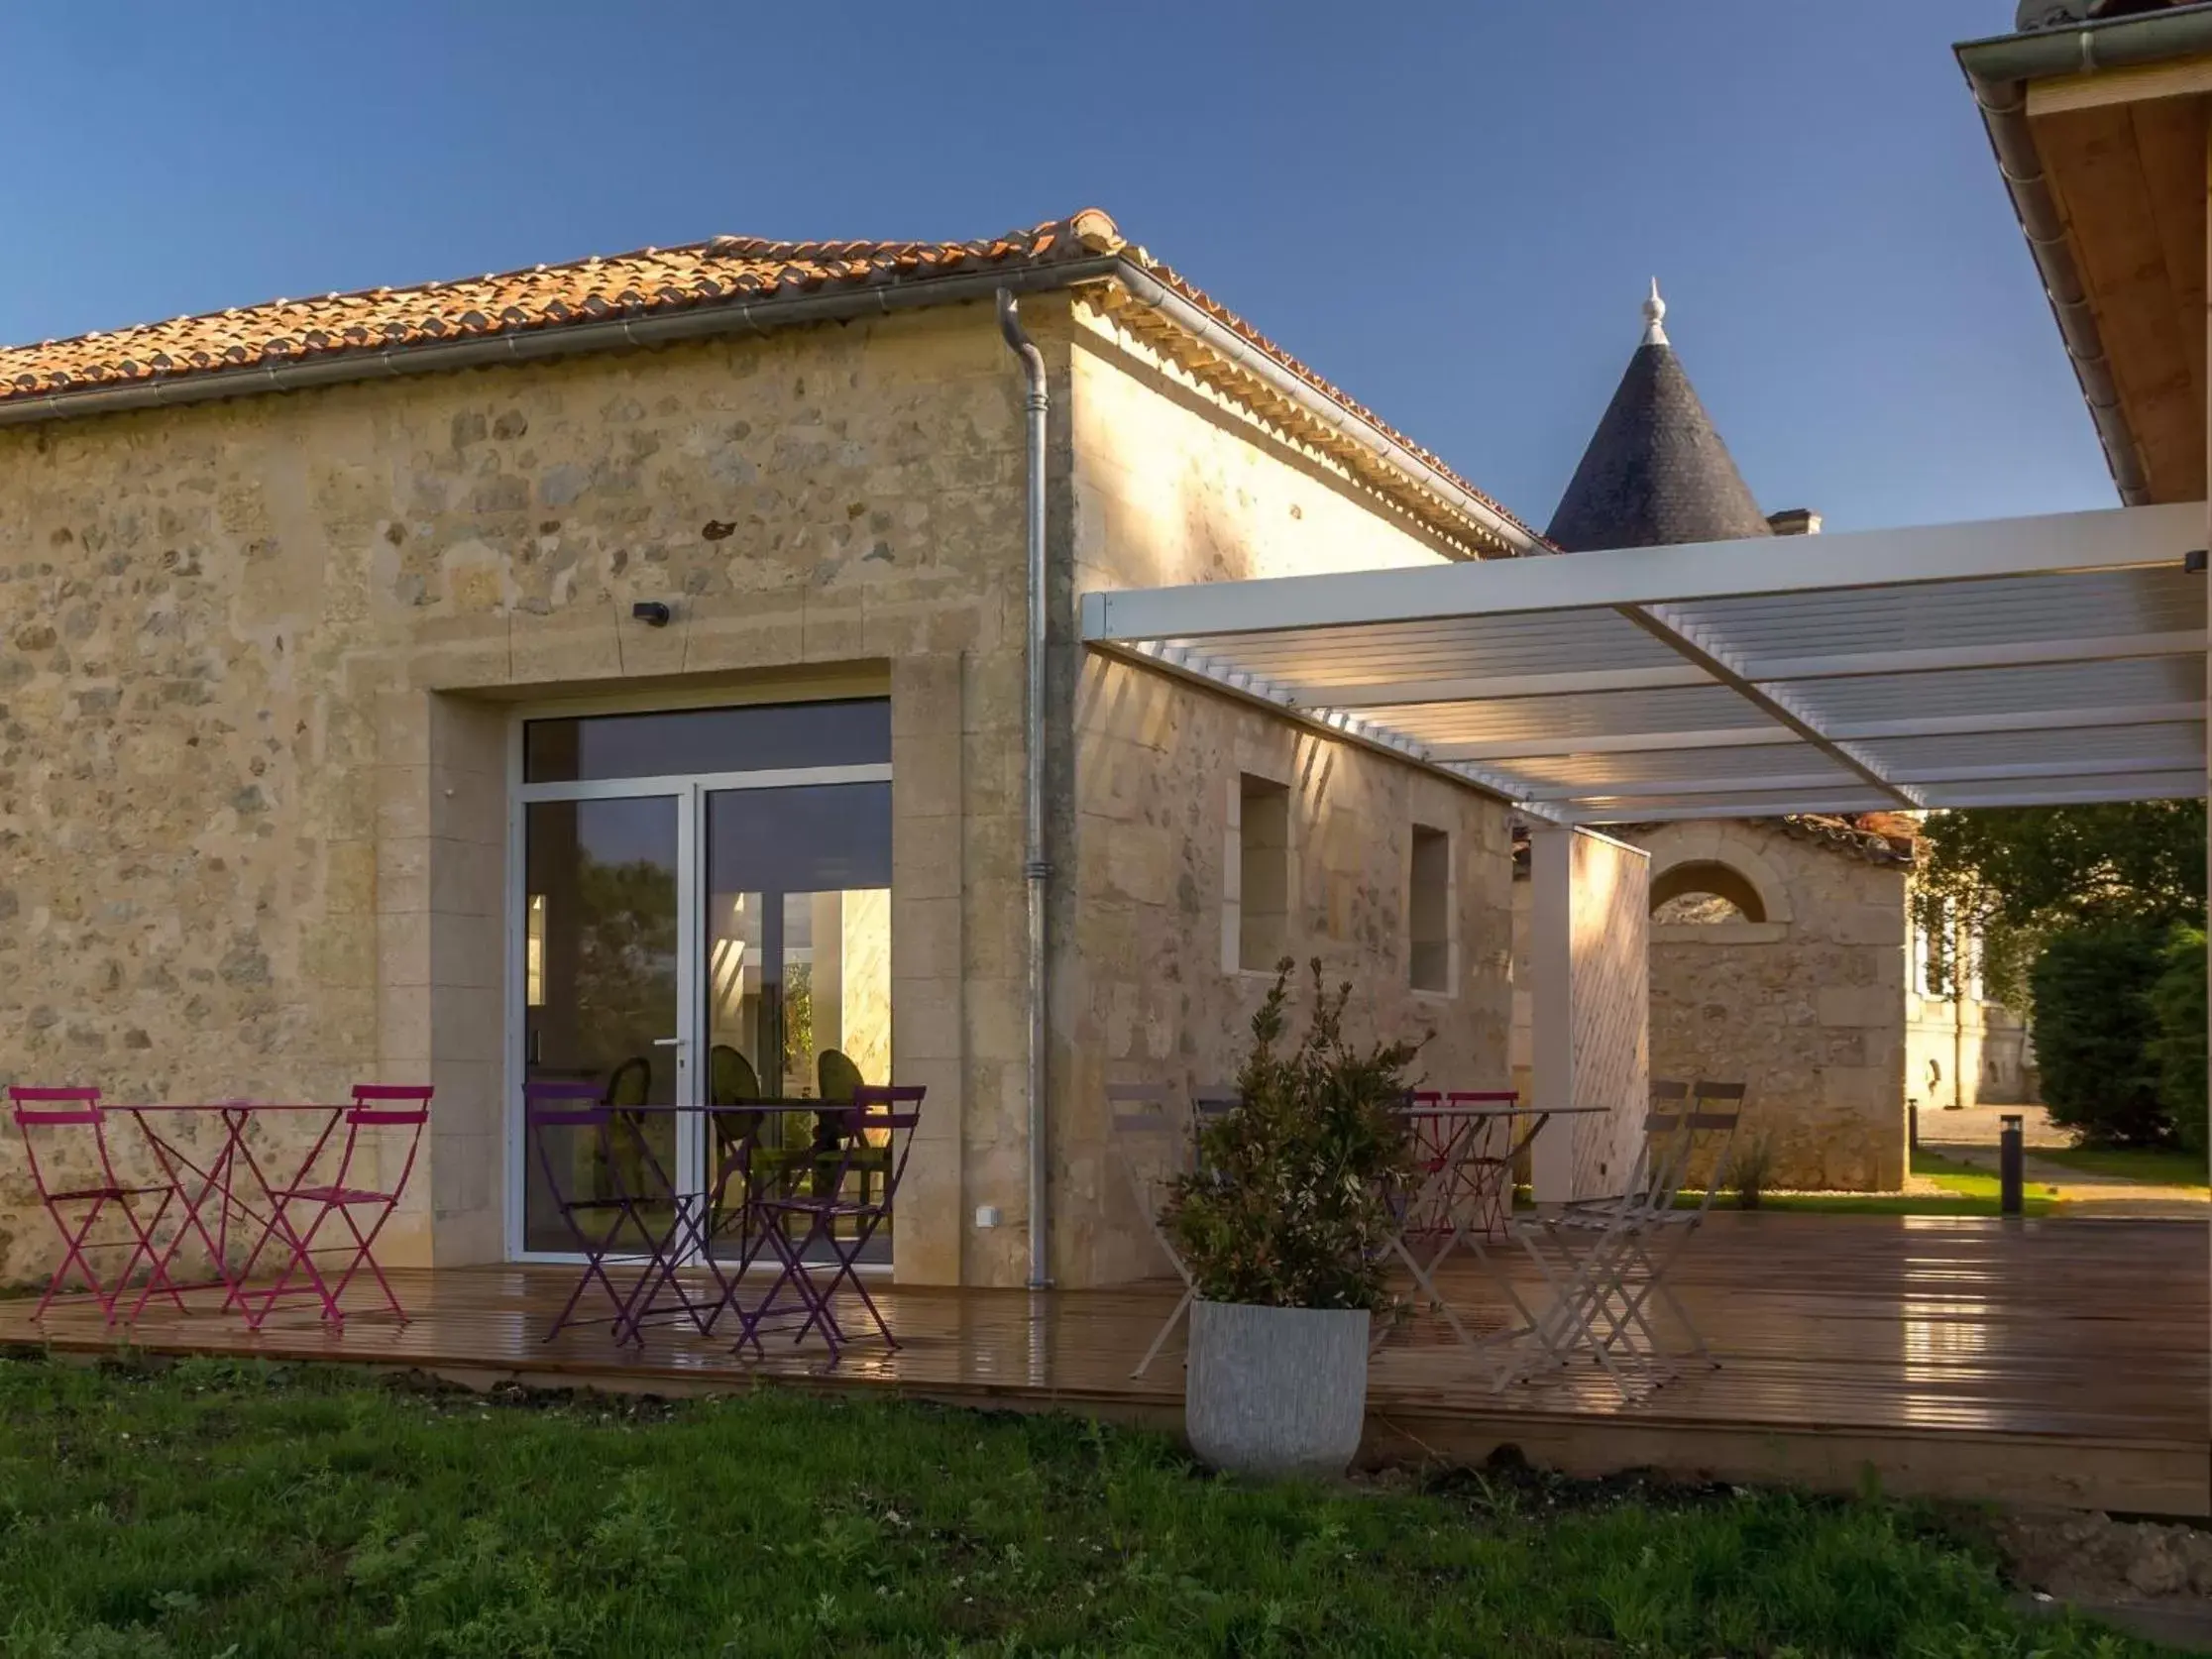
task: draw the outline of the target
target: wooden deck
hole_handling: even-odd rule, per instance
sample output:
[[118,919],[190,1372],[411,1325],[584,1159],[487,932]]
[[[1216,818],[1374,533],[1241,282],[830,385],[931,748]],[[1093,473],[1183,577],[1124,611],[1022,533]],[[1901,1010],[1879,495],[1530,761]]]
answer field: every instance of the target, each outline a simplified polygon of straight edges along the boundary
[[[1508,1443],[1539,1464],[1585,1474],[1647,1466],[1685,1475],[1858,1489],[1871,1471],[1887,1491],[2184,1514],[2212,1513],[2207,1232],[2198,1224],[2111,1221],[2030,1222],[1733,1214],[1714,1217],[1678,1271],[1677,1285],[1722,1362],[1630,1407],[1596,1374],[1499,1391],[1432,1318],[1390,1341],[1372,1372],[1368,1458],[1478,1461]],[[878,1292],[904,1346],[893,1355],[860,1348],[830,1372],[818,1347],[742,1363],[723,1342],[654,1330],[643,1352],[614,1350],[601,1328],[541,1337],[574,1270],[512,1267],[394,1274],[415,1318],[405,1325],[364,1313],[333,1334],[302,1308],[252,1334],[235,1317],[151,1311],[126,1339],[105,1328],[88,1301],[59,1302],[38,1326],[29,1300],[0,1303],[0,1342],[99,1353],[128,1340],[144,1351],[340,1360],[428,1371],[463,1381],[688,1392],[747,1386],[762,1376],[829,1390],[875,1390],[986,1408],[1062,1409],[1172,1428],[1180,1423],[1181,1364],[1172,1345],[1142,1382],[1127,1374],[1173,1300],[1166,1285],[1059,1293],[890,1288]],[[1453,1269],[1444,1286],[1461,1307],[1495,1314],[1499,1298],[1473,1273]]]

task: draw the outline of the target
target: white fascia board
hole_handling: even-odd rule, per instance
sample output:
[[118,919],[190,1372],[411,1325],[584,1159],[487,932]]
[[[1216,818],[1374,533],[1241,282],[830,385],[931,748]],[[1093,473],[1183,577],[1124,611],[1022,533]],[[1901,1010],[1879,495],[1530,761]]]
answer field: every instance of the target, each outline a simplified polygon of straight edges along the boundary
[[2058,572],[2174,566],[2205,543],[2205,506],[2200,501],[1887,530],[1576,553],[1570,556],[1500,560],[1085,594],[1081,606],[1082,636],[1090,642],[1126,642],[1470,616],[1691,603],[1708,599],[1903,586]]

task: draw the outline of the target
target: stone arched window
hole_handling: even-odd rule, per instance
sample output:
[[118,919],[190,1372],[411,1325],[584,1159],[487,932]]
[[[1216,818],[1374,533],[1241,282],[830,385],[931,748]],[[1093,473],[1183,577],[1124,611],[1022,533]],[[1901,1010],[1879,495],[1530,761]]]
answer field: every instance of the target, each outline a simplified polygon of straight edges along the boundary
[[1765,923],[1768,919],[1765,903],[1757,887],[1743,873],[1724,863],[1710,860],[1679,863],[1653,878],[1650,889],[1650,913],[1654,922],[1664,925],[1746,923]]

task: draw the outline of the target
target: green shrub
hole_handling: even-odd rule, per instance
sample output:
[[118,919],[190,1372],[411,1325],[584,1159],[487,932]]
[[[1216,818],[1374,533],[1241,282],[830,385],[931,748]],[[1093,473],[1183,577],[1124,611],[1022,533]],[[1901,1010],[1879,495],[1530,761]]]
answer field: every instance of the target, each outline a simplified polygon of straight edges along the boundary
[[1292,963],[1286,958],[1253,1025],[1254,1044],[1237,1079],[1243,1103],[1204,1128],[1200,1172],[1180,1180],[1167,1208],[1165,1222],[1204,1299],[1275,1307],[1384,1309],[1388,1304],[1382,1257],[1394,1229],[1392,1204],[1411,1180],[1411,1166],[1401,1106],[1408,1086],[1403,1074],[1419,1045],[1399,1042],[1357,1051],[1342,1037],[1342,1020],[1350,985],[1327,991],[1318,959],[1312,963],[1313,999],[1307,1034],[1288,1054],[1279,1052]]
[[2149,994],[2157,1028],[2152,1042],[2152,1056],[2157,1072],[2158,1092],[2175,1139],[2185,1148],[2200,1155],[2206,1151],[2208,1084],[2207,1050],[2207,937],[2203,930],[2185,926],[2174,929],[2163,954],[2163,968]]
[[2035,1038],[2045,1100],[2053,1122],[2076,1131],[2086,1145],[2151,1145],[2171,1139],[2152,1047],[2159,1028],[2152,1003],[2152,989],[2164,969],[2165,928],[2130,920],[2062,928],[2050,933],[2030,973]]
[[1772,1139],[1766,1132],[1740,1139],[1729,1161],[1727,1176],[1733,1188],[1736,1206],[1744,1211],[1757,1209],[1770,1182],[1776,1159]]

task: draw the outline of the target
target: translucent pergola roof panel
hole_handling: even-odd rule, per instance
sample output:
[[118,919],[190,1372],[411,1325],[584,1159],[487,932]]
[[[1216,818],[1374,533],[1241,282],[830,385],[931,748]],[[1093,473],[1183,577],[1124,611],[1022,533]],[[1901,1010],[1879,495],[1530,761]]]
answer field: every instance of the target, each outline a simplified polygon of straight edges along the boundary
[[2205,539],[2205,506],[2195,503],[1892,531],[1638,549],[1083,596],[1086,642],[1271,705],[1344,735],[1403,754],[1510,799],[1533,817],[1581,823],[2202,796],[2205,791],[2206,578],[2184,567]]

